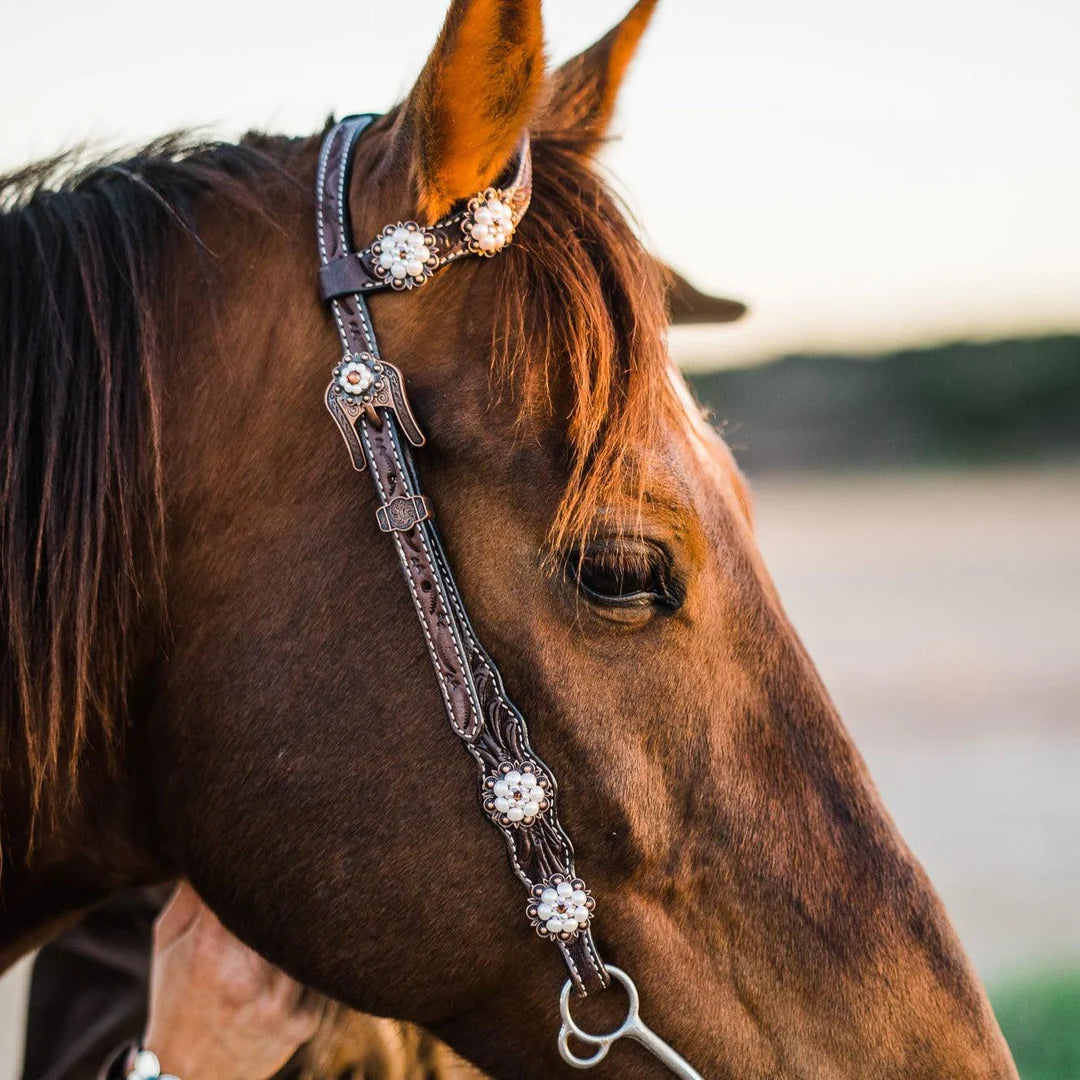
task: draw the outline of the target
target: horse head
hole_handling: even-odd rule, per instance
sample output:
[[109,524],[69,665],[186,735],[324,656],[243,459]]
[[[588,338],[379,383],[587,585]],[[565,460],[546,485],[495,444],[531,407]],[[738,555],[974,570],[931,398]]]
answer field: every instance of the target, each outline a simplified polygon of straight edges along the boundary
[[[416,290],[376,294],[369,305],[384,357],[401,369],[428,441],[416,457],[472,621],[559,783],[559,813],[576,846],[577,867],[598,902],[593,926],[600,951],[635,976],[649,1023],[707,1077],[1016,1077],[985,996],[926,876],[900,837],[778,600],[756,544],[749,493],[727,448],[703,417],[666,352],[666,274],[640,241],[596,167],[621,81],[654,5],[643,0],[606,37],[554,72],[545,72],[539,0],[454,0],[435,48],[408,99],[365,131],[354,152],[347,204],[357,242],[398,220],[430,224],[504,176],[531,132],[532,203],[497,259],[462,259]],[[155,623],[130,651],[127,731],[113,750],[119,765],[66,810],[65,883],[76,903],[121,883],[185,874],[235,933],[304,982],[361,1010],[421,1022],[494,1076],[544,1077],[561,1068],[555,1044],[562,961],[531,929],[499,836],[475,809],[475,771],[450,728],[392,545],[376,524],[374,488],[351,469],[321,400],[327,374],[341,354],[334,325],[315,292],[312,206],[319,138],[246,143],[268,164],[229,173],[230,195],[207,183],[193,196],[199,244],[179,232],[169,244],[154,313],[156,366],[141,431],[154,434],[161,481],[138,488],[165,520],[158,597],[168,627]],[[706,230],[709,199],[689,148],[666,159],[689,228]],[[627,1049],[598,1066],[598,1076],[661,1076],[654,1060]],[[355,65],[362,97],[363,49],[327,41],[327,62]]]

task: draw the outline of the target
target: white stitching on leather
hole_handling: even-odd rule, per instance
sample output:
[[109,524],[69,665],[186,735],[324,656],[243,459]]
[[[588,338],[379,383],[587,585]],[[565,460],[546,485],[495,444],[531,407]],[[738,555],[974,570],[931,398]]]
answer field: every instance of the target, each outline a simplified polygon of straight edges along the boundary
[[[609,980],[606,976],[606,971],[594,947],[590,930],[587,928],[582,935],[583,944],[588,952],[593,966],[599,979],[603,985],[607,985]],[[583,988],[583,993],[587,992]]]
[[567,945],[569,943],[559,942],[560,949],[569,968],[575,985],[583,995],[587,995],[582,978],[575,963]]
[[[338,193],[338,212],[339,228],[342,238],[346,237],[348,220],[346,210],[346,179],[349,174],[349,162],[357,139],[368,124],[361,125],[358,120],[351,126],[342,153],[342,166],[340,170],[340,181]],[[362,331],[368,351],[377,356],[374,334],[364,314],[363,302],[357,292],[355,308],[362,325]],[[336,298],[332,303],[341,334],[347,336],[338,302]],[[349,341],[345,339],[345,349],[349,352]]]
[[[336,134],[325,141],[320,157],[317,179],[317,194],[318,234],[320,253],[323,265],[328,265],[329,259],[326,247],[324,206],[326,173],[332,148],[336,142]],[[349,353],[351,342],[342,317],[339,301],[335,298],[330,305],[338,330],[344,352]],[[347,147],[351,145],[359,124],[355,122],[349,129],[341,128],[342,138],[346,139]],[[343,206],[339,199],[339,227],[344,238],[345,233],[344,229]],[[343,154],[342,169],[342,178],[348,170]]]
[[[424,607],[409,569],[408,557],[404,550],[399,533],[395,529],[392,534],[402,567],[420,619],[421,626],[433,661],[433,666],[439,683],[449,716],[451,725],[460,736],[464,737],[465,733],[457,720],[449,688],[440,667],[438,653],[424,616]],[[368,452],[372,475],[375,480],[381,502],[386,505],[386,494],[376,464],[376,460],[371,443],[366,420],[361,419],[360,423],[361,437]]]
[[[554,822],[553,827],[562,849],[564,867],[571,877],[577,877],[566,833],[558,823],[557,812],[558,796],[555,792],[552,796],[552,809],[549,821]],[[456,590],[452,588],[449,592],[452,605],[460,618],[462,636],[467,639],[471,648],[482,655],[482,651],[474,636],[470,632],[468,619]],[[511,715],[515,726],[527,745],[529,741],[527,727],[523,720],[519,720],[516,709],[505,694],[499,690],[499,680],[492,678],[495,695]],[[440,557],[435,557],[436,563],[444,568],[451,578],[449,568]],[[531,886],[533,882],[521,871],[522,880]],[[517,867],[515,850],[511,845],[511,859]],[[483,760],[477,757],[478,763],[484,768]]]
[[317,180],[317,197],[318,237],[322,264],[326,265],[328,261],[325,239],[324,203],[325,179],[326,171],[330,154],[330,150],[333,140],[328,137],[322,146],[319,161]]
[[[468,629],[469,624],[461,601],[455,590],[450,590],[451,602],[460,618],[462,635],[467,638],[471,648],[482,654],[479,644]],[[499,681],[493,678],[494,692],[499,700],[510,713],[516,728],[523,737],[523,741],[528,744],[528,730],[523,721],[519,721],[516,709],[505,694],[499,691]],[[572,877],[577,877],[567,838],[561,825],[555,825],[554,828],[563,852],[564,867]],[[557,822],[557,793],[552,793],[552,812],[549,820]],[[449,575],[449,568],[437,557],[436,562],[444,567]]]
[[377,344],[373,330],[368,320],[365,309],[365,304],[362,298],[356,295],[356,312],[362,324],[362,330],[368,347],[368,351],[374,356],[379,357]]
[[[463,679],[467,688],[471,681],[471,669],[467,665],[458,644],[458,629],[448,623],[448,629],[451,642],[455,655],[461,668]],[[395,463],[404,481],[407,476],[407,472],[398,452],[396,441],[392,434],[388,441]],[[437,564],[428,545],[422,524],[417,526],[421,544],[430,565],[434,568]],[[447,599],[439,576],[436,572],[433,576],[434,587],[444,608],[448,610]],[[474,708],[479,708],[479,702],[471,692],[468,696]],[[465,735],[464,730],[459,730],[459,734]],[[477,713],[478,722],[482,714]]]

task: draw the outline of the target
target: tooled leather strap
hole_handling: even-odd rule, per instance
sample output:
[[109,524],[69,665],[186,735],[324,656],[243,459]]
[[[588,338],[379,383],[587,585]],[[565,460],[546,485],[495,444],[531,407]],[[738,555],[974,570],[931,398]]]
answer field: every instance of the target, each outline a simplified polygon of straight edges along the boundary
[[[516,154],[517,171],[504,189],[491,188],[478,194],[460,211],[424,229],[412,223],[389,225],[363,250],[351,253],[342,250],[319,268],[319,291],[323,300],[370,292],[390,286],[397,289],[410,289],[422,284],[437,270],[465,255],[495,255],[509,240],[513,232],[495,234],[486,227],[475,233],[473,215],[482,203],[497,203],[508,210],[511,224],[515,226],[527,207],[531,190],[531,158],[527,135],[522,138]],[[403,227],[408,234],[403,252],[419,255],[412,272],[396,275],[394,269],[398,235]],[[340,167],[347,173],[350,164],[347,160]],[[408,244],[421,238],[424,244]]]
[[[480,193],[463,211],[425,230],[410,222],[389,227],[357,255],[352,255],[347,200],[349,170],[355,141],[375,117],[361,116],[344,119],[324,137],[317,180],[320,286],[335,319],[344,351],[326,395],[327,406],[344,438],[355,469],[369,468],[379,504],[376,513],[380,528],[393,539],[429,651],[450,724],[477,764],[482,808],[504,836],[513,870],[529,892],[525,913],[540,936],[553,940],[561,951],[576,989],[582,994],[605,988],[610,980],[591,937],[593,898],[575,872],[572,846],[558,819],[555,777],[531,747],[525,721],[506,693],[499,673],[473,632],[440,540],[430,503],[421,492],[410,448],[425,441],[408,404],[401,372],[381,357],[362,292],[385,287],[410,288],[423,283],[431,273],[465,254],[494,254],[509,240],[496,228],[473,231],[478,224],[498,226],[504,210],[510,215],[509,235],[528,203],[530,172],[527,138],[522,143],[515,176],[505,188]],[[407,258],[413,250],[431,260],[418,267]],[[394,259],[383,255],[381,239],[387,239]],[[398,264],[404,264],[405,276],[394,276]],[[422,232],[424,251],[413,236]],[[481,206],[491,211],[473,216]]]

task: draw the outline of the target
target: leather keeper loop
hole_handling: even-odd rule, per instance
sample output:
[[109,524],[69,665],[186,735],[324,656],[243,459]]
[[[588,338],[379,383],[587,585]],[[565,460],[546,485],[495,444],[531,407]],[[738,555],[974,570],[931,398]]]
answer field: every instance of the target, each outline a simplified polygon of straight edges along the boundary
[[353,254],[335,260],[320,267],[318,271],[319,294],[323,301],[364,291],[370,291],[386,287],[387,282],[375,278],[366,265],[362,254]]
[[376,511],[377,521],[381,530],[386,534],[395,531],[406,532],[422,521],[434,517],[429,499],[422,495],[401,495],[393,498],[387,504],[379,506]]

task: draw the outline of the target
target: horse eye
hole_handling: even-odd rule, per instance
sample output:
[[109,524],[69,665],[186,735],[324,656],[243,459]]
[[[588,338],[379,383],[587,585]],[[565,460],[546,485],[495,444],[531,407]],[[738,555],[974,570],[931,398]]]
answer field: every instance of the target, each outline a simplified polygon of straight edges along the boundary
[[585,549],[572,552],[567,562],[568,575],[582,593],[595,602],[610,606],[661,606],[674,611],[682,600],[673,584],[670,562],[667,553],[654,544],[621,540],[596,541]]

